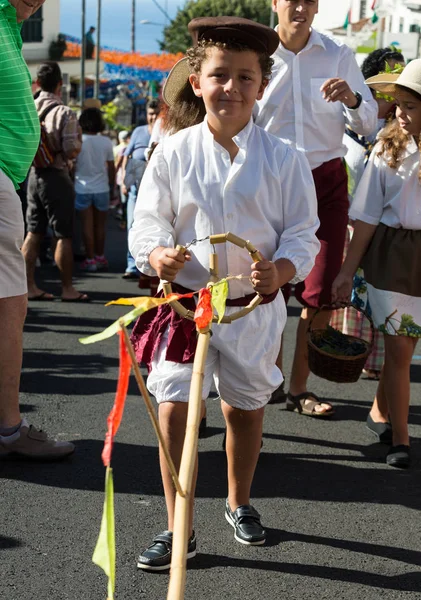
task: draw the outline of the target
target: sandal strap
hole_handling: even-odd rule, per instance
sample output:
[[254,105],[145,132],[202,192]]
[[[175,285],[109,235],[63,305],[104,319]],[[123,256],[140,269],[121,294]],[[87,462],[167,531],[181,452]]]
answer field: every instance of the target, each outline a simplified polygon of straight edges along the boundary
[[293,403],[301,415],[304,408],[300,401],[308,399],[307,400],[314,397],[314,401],[309,405],[309,403],[306,408],[309,408],[311,405],[311,411],[314,412],[314,409],[317,404],[321,404],[321,402],[317,395],[312,392],[307,391],[297,395],[292,395],[289,391],[287,394],[287,400]]
[[289,391],[287,395],[287,396],[289,400],[290,400],[295,404],[300,401],[305,399],[314,398],[315,402],[321,403],[320,399],[319,398],[315,393],[308,391],[307,391],[300,394],[293,396]]

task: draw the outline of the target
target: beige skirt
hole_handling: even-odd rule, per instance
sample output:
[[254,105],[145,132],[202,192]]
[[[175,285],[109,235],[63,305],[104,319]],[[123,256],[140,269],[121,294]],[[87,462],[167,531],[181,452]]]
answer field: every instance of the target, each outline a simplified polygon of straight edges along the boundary
[[392,228],[380,223],[377,228],[373,238],[364,258],[362,265],[367,283],[368,297],[372,312],[373,321],[379,330],[390,335],[399,335],[413,337],[421,337],[421,231]]

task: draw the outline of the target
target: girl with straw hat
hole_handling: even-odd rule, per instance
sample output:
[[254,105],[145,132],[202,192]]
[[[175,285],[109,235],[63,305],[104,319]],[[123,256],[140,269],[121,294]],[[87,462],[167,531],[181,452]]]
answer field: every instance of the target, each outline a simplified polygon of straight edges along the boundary
[[385,362],[370,416],[372,427],[376,428],[380,439],[387,439],[386,433],[391,431],[393,442],[385,460],[390,466],[405,468],[410,465],[409,437],[407,424],[410,398],[410,381],[409,370],[416,344],[421,335],[421,166],[420,161],[421,141],[421,58],[408,64],[401,74],[382,74],[369,78],[366,82],[372,89],[395,98],[397,106],[395,120],[381,132],[357,191],[350,212],[350,218],[356,221],[354,235],[341,270],[333,284],[332,293],[335,301],[348,301],[351,292],[353,277],[358,267],[362,264],[368,285],[368,295],[375,324],[385,337]]

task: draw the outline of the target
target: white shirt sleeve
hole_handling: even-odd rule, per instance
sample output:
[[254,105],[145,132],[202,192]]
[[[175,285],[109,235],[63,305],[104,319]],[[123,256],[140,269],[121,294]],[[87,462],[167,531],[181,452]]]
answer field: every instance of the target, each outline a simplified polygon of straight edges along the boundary
[[175,234],[173,224],[175,217],[172,205],[168,167],[163,155],[161,145],[159,145],[153,155],[140,184],[134,215],[134,221],[129,233],[129,248],[139,270],[148,276],[156,276],[156,271],[149,265],[149,255],[156,247],[174,247]]
[[372,225],[378,225],[382,216],[384,209],[385,187],[385,171],[388,167],[383,158],[376,156],[380,146],[376,145],[373,149],[368,163],[355,193],[349,215],[352,220],[359,220]]
[[344,105],[346,119],[353,131],[358,134],[363,135],[369,135],[377,129],[378,111],[378,106],[369,88],[365,83],[364,78],[352,52],[348,47],[343,46],[343,54],[339,66],[339,76],[348,83],[352,91],[357,91],[362,94],[363,101],[358,109],[349,109]]
[[317,198],[313,179],[308,162],[304,155],[294,150],[289,148],[282,166],[281,189],[283,220],[284,225],[280,240],[279,246],[272,259],[274,261],[281,258],[288,259],[294,266],[296,270],[295,276],[290,282],[294,284],[304,280],[313,268],[316,257],[320,249],[320,243],[315,234],[320,224],[317,214]]

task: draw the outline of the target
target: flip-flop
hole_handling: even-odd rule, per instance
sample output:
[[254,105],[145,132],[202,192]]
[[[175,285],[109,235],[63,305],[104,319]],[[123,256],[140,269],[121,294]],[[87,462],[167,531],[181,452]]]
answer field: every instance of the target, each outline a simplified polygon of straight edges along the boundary
[[28,295],[28,300],[31,301],[52,301],[56,300],[56,297],[49,293],[44,291],[42,293],[35,296],[29,297]]
[[80,293],[78,297],[68,299],[66,298],[61,298],[62,303],[63,302],[70,303],[87,303],[91,302],[91,298],[86,294],[84,293]]
[[[315,418],[330,418],[336,413],[334,408],[330,403],[321,400],[312,392],[306,392],[293,396],[289,391],[287,394],[287,400],[286,409],[303,415]],[[316,405],[327,404],[331,408],[321,412],[315,411]],[[305,400],[310,400],[310,401],[305,404]],[[314,397],[314,401],[310,399]]]

